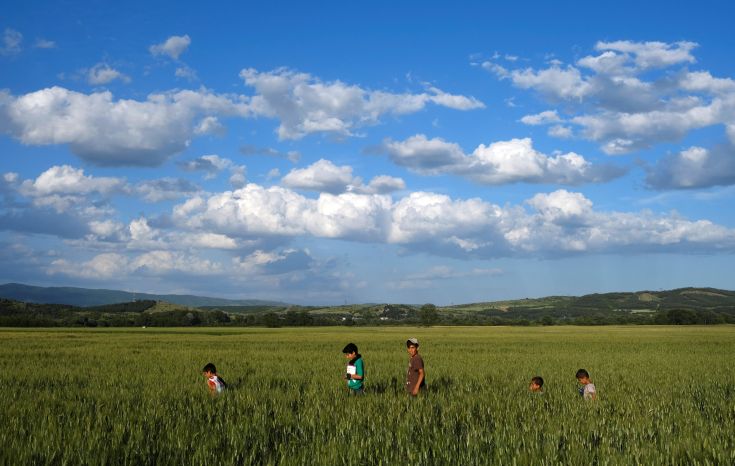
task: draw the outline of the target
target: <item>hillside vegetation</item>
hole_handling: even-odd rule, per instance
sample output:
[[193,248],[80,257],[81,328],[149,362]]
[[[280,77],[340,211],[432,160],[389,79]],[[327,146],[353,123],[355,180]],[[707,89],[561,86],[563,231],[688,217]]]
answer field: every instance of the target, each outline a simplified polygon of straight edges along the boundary
[[557,296],[541,298],[478,303],[439,307],[432,304],[417,305],[395,304],[361,304],[324,307],[286,305],[220,306],[192,307],[160,300],[139,300],[130,302],[83,307],[60,304],[40,304],[0,298],[0,326],[223,326],[254,326],[277,327],[286,326],[361,325],[548,325],[569,324],[573,325],[640,324],[712,324],[735,323],[735,292],[708,288],[684,288],[679,290],[594,294],[579,297]]

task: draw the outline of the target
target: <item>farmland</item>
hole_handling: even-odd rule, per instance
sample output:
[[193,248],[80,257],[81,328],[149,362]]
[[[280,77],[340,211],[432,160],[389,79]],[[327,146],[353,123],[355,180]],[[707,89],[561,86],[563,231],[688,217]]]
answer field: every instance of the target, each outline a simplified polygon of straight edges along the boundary
[[[550,327],[328,328],[276,329],[254,328],[0,329],[0,464],[264,464],[590,464],[670,463],[731,464],[735,461],[735,377],[735,327],[579,327],[557,326]],[[406,398],[402,385],[407,359],[404,342],[409,335],[420,338],[430,391],[415,400]],[[340,350],[350,340],[358,344],[368,366],[367,395],[348,399],[340,377],[345,363]],[[227,393],[215,399],[207,395],[200,368],[211,360],[231,387]],[[580,366],[588,369],[600,393],[597,402],[584,402],[577,397],[574,373]],[[544,376],[546,393],[540,396],[527,393],[528,380],[535,375]]]

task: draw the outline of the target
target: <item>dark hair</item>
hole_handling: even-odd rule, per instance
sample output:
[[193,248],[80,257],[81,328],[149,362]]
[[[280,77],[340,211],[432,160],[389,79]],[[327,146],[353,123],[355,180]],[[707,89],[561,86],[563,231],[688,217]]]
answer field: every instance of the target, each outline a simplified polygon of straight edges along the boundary
[[208,363],[203,367],[202,372],[209,372],[213,374],[216,374],[217,372],[215,365],[212,363]]
[[531,379],[531,382],[539,386],[539,387],[543,387],[544,382],[543,378],[539,376],[536,376]]
[[589,378],[589,373],[584,369],[579,369],[576,374],[576,377],[577,379],[587,377],[585,378]]
[[353,343],[349,343],[343,348],[342,352],[345,354],[357,353],[359,351],[358,350],[357,346]]

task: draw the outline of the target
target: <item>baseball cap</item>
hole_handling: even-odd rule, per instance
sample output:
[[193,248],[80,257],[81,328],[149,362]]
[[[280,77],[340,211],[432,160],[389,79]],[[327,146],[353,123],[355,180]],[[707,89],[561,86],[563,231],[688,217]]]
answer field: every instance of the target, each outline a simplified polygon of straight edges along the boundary
[[415,338],[410,338],[406,341],[406,345],[407,347],[412,345],[417,347],[419,346],[419,342],[417,338],[413,337]]

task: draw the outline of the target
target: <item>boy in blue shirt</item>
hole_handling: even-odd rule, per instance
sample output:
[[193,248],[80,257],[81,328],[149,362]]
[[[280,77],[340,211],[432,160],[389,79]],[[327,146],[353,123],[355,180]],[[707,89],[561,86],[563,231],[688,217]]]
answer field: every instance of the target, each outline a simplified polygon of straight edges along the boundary
[[353,343],[349,343],[344,348],[342,352],[349,361],[346,368],[346,372],[344,377],[347,382],[347,386],[351,395],[360,395],[364,394],[364,384],[365,374],[364,363],[362,357],[358,352],[357,346]]

